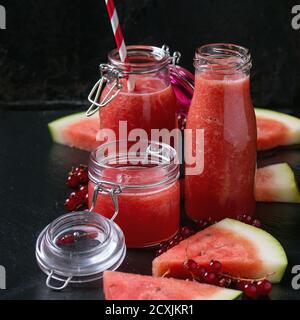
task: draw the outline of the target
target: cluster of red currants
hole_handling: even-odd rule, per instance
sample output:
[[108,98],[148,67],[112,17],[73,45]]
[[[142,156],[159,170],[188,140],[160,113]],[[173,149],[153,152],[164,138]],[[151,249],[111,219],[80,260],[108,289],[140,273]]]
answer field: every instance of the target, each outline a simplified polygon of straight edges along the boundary
[[[202,230],[217,222],[210,217],[209,217],[205,219],[202,219],[194,223],[194,228],[191,228],[187,226],[182,227],[178,233],[172,238],[166,241],[161,242],[158,249],[155,253],[156,256],[158,256],[165,252],[176,245],[183,240],[194,234],[198,231]],[[250,216],[244,214],[238,216],[237,219],[238,220],[245,223],[250,224],[256,227],[261,227],[261,222],[257,219],[255,219]]]
[[68,174],[66,185],[70,188],[74,190],[70,194],[66,200],[64,204],[65,209],[70,212],[83,209],[87,207],[88,203],[88,187],[87,185],[89,180],[88,175],[88,170],[87,166],[79,165],[71,170]]
[[259,228],[261,227],[261,222],[257,219],[256,219],[251,216],[244,214],[237,216],[237,220],[238,220],[247,224],[252,225]]
[[176,235],[172,238],[166,241],[161,242],[158,249],[155,253],[155,256],[158,256],[162,254],[173,247],[178,244],[183,240],[195,233],[195,231],[189,227],[185,226],[186,227],[182,227]]
[[183,240],[194,234],[198,231],[202,230],[211,225],[215,223],[212,219],[212,218],[208,217],[210,218],[200,220],[196,222],[194,228],[191,228],[187,226],[182,227],[176,235],[172,238],[166,241],[161,242],[158,249],[154,255],[158,256],[165,252],[176,245]]
[[214,285],[222,287],[232,287],[236,289],[241,290],[247,297],[251,298],[255,298],[259,296],[265,296],[269,294],[272,290],[272,286],[271,282],[266,279],[253,280],[249,279],[236,278],[231,276],[227,274],[222,274],[222,265],[220,261],[213,260],[209,263],[208,267],[200,266],[195,260],[189,259],[184,262],[184,267],[188,270],[190,274],[192,279],[208,284]]

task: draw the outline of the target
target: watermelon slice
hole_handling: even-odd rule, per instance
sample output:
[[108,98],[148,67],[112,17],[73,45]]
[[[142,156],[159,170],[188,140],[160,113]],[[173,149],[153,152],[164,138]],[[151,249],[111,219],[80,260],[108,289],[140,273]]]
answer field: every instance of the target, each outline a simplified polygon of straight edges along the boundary
[[300,203],[300,195],[296,180],[293,171],[290,166],[286,163],[280,163],[261,168],[257,170],[256,178],[255,195],[256,201],[273,202],[281,202]]
[[63,117],[49,123],[48,126],[51,135],[54,142],[72,147],[75,147],[82,150],[91,151],[96,148],[102,143],[96,140],[97,133],[98,133],[100,124],[98,114],[90,117],[86,117],[85,113],[77,113],[67,116]]
[[300,144],[300,119],[286,114],[270,110],[265,109],[255,108],[255,112],[257,121],[257,144],[258,150],[265,150],[280,146],[296,144]]
[[280,282],[287,266],[287,257],[282,247],[278,241],[268,233],[263,230],[236,220],[227,218],[199,232],[178,244],[153,260],[152,269],[154,276],[160,276],[165,275],[177,278],[183,278],[188,276],[188,272],[184,266],[184,262],[187,258],[195,260],[199,264],[207,267],[211,260],[219,260],[222,264],[224,273],[228,273],[233,276],[250,279],[259,279],[268,276],[269,280],[275,283]]
[[[269,110],[256,108],[255,111],[257,119],[258,137],[258,150],[265,150],[284,145],[296,144],[300,143],[300,119],[286,114]],[[99,119],[96,113],[93,117],[87,118],[85,113],[77,113],[56,120],[48,124],[48,125],[53,141],[61,144],[79,148],[87,151],[91,151],[95,148],[101,144],[96,140],[96,136],[99,129]]]
[[108,300],[231,300],[235,299],[241,295],[241,291],[223,288],[215,286],[199,283],[195,281],[190,281],[168,278],[160,278],[156,277],[109,271],[105,271],[103,277],[105,299]]

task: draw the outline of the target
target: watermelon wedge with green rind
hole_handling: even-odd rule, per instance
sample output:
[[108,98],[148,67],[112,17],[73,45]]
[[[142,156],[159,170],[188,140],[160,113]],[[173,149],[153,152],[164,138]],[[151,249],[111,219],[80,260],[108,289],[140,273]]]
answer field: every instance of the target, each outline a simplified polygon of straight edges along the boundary
[[296,117],[286,114],[266,109],[255,108],[255,112],[257,121],[257,144],[258,150],[265,150],[274,148],[280,146],[298,144],[300,143],[300,119]]
[[71,147],[75,147],[82,150],[91,151],[96,148],[101,144],[97,139],[97,133],[98,133],[100,124],[98,115],[96,114],[90,117],[86,117],[85,113],[76,113],[71,115],[60,118],[49,123],[48,126],[51,136],[54,142],[64,145],[67,145]]
[[260,279],[266,277],[274,283],[279,283],[283,276],[287,266],[287,258],[284,250],[278,241],[271,235],[263,230],[236,220],[227,218],[199,232],[178,244],[153,260],[152,269],[154,276],[161,276],[165,275],[176,278],[184,278],[188,276],[188,272],[184,266],[185,259],[193,259],[200,265],[207,267],[211,260],[216,260],[222,262],[223,273],[227,273],[236,277],[250,279]]
[[194,281],[187,281],[178,279],[157,277],[110,271],[105,271],[103,277],[103,283],[105,299],[108,300],[232,300],[237,298],[241,295],[241,291],[223,288],[215,286],[204,284]]
[[256,176],[255,191],[255,195],[256,201],[271,202],[279,202],[296,203],[300,203],[300,195],[299,190],[294,173],[291,167],[286,163],[280,163],[261,168],[257,170]]
[[[255,110],[257,121],[257,125],[258,133],[257,138],[258,150],[265,150],[284,145],[296,144],[300,144],[300,119],[283,113],[265,109],[256,108]],[[85,150],[90,151],[99,145],[96,139],[100,124],[98,113],[88,119],[83,111],[82,113],[78,113],[58,119],[48,124],[50,132],[54,142]]]

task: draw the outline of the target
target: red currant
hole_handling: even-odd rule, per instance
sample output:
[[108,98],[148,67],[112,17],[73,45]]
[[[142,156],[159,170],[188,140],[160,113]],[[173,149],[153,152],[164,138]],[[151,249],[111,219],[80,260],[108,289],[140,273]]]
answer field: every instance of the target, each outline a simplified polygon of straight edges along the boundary
[[208,284],[217,285],[218,281],[218,279],[215,273],[211,272],[206,272],[203,276],[202,278],[204,282]]
[[74,196],[74,198],[67,198],[64,204],[64,206],[66,210],[72,212],[70,211],[74,211],[77,208],[78,204],[77,200]]
[[248,282],[243,280],[237,280],[235,284],[236,289],[242,291],[244,290],[245,286]]
[[197,269],[198,265],[194,260],[190,259],[188,259],[188,260],[184,262],[184,266],[189,269],[189,271],[193,272],[193,271]]
[[258,228],[262,227],[261,226],[261,222],[257,219],[254,219],[252,223],[252,225]]
[[164,241],[159,244],[159,248],[162,248],[166,246],[167,245],[167,241]]
[[238,215],[237,218],[237,220],[242,221],[243,221],[243,215]]
[[85,184],[89,183],[88,182],[88,175],[87,171],[79,171],[77,175],[77,176],[79,179],[80,183]]
[[247,216],[244,221],[244,222],[248,224],[252,224],[253,220],[254,219],[250,216]]
[[186,226],[184,227],[182,227],[180,231],[180,235],[181,234],[183,238],[186,238],[190,236],[193,232],[193,231],[190,227]]
[[80,181],[78,176],[74,174],[72,174],[68,176],[66,183],[67,186],[71,188],[77,188],[79,185]]
[[215,221],[210,217],[206,218],[208,219],[202,219],[196,222],[196,228],[199,230],[205,229],[207,227],[215,223]]
[[214,260],[212,260],[209,265],[208,270],[212,272],[217,273],[221,272],[222,268],[222,264],[218,261]]
[[78,192],[78,196],[84,201],[85,201],[87,193],[88,193],[88,189],[87,185],[83,185],[79,188]]
[[230,287],[231,283],[232,282],[230,278],[223,277],[219,279],[219,281],[218,285],[221,287],[226,287],[226,288]]
[[160,248],[160,249],[156,251],[155,255],[158,256],[164,253],[165,251],[166,253],[166,249],[164,248]]
[[256,285],[257,289],[259,295],[268,295],[272,290],[272,283],[270,281],[266,280],[260,280],[262,281],[258,281]]
[[74,172],[87,171],[87,166],[81,164],[81,165],[78,166],[72,169],[72,172]]
[[83,199],[83,204],[86,205],[88,205],[88,194],[86,194],[85,197],[84,201]]
[[252,298],[254,298],[258,296],[258,291],[255,283],[247,283],[244,287],[243,291],[246,296]]
[[179,233],[180,234],[175,235],[174,240],[175,241],[179,243],[179,242],[183,240],[183,236]]
[[72,234],[67,234],[65,235],[60,238],[56,240],[56,245],[60,246],[65,245],[71,244],[74,243],[75,239],[74,235]]
[[201,278],[202,279],[204,275],[207,271],[205,267],[201,266],[198,265],[196,269],[193,272],[194,276],[197,277]]
[[201,230],[207,227],[208,225],[208,223],[206,219],[202,219],[196,222],[196,226],[198,230]]

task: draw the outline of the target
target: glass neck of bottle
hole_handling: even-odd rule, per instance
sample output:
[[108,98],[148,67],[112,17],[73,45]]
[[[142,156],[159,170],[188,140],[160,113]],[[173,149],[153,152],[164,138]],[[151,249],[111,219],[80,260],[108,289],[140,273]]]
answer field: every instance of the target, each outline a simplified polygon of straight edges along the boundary
[[251,61],[251,56],[249,50],[243,47],[237,45],[220,43],[221,44],[210,44],[202,46],[197,49],[195,53],[194,64],[196,70],[196,74],[200,74],[210,79],[222,80],[223,79],[236,79],[245,77],[249,75],[252,64]]

